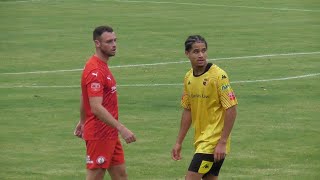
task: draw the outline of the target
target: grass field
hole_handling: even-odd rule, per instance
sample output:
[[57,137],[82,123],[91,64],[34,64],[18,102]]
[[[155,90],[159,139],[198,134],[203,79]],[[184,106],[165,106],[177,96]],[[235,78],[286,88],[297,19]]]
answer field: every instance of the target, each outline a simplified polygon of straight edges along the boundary
[[138,139],[136,143],[128,145],[124,144],[129,180],[174,180],[183,178],[193,153],[192,139],[193,131],[188,134],[183,147],[183,159],[178,162],[171,161],[170,152],[177,134],[180,121],[181,109],[179,104],[184,74],[191,68],[184,54],[184,42],[188,35],[199,34],[205,36],[209,44],[209,60],[228,72],[239,102],[237,119],[233,130],[232,150],[221,170],[220,179],[320,179],[320,123],[319,118],[320,100],[320,3],[316,0],[271,0],[267,1],[245,0],[200,0],[196,1],[186,0],[119,1],[59,0],[54,1],[44,0],[0,0],[0,146],[0,179],[39,179],[62,180],[85,179],[85,143],[73,136],[73,130],[79,118],[80,74],[85,61],[93,54],[92,31],[96,26],[106,24],[113,26],[118,35],[118,54],[109,63],[117,80],[120,111],[120,121],[134,131]]

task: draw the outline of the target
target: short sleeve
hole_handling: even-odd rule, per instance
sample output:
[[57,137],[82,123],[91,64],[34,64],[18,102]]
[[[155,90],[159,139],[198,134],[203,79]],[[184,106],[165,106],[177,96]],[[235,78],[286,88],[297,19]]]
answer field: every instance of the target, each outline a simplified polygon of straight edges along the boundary
[[189,95],[187,91],[187,81],[186,83],[187,79],[185,76],[184,82],[184,86],[183,93],[181,99],[181,106],[186,109],[191,109]]
[[221,103],[224,108],[227,109],[233,106],[238,104],[236,96],[232,88],[231,87],[228,75],[227,74],[227,73],[222,70],[221,69],[221,73],[219,73],[218,82],[218,90],[220,98]]
[[103,96],[104,83],[103,78],[103,74],[98,70],[92,70],[87,76],[85,80],[85,82],[88,94],[89,97],[102,96]]

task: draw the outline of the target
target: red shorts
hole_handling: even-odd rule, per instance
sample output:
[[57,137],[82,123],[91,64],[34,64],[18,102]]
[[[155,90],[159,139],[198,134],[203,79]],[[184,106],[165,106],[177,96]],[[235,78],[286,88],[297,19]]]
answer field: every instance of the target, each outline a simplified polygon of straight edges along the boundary
[[119,139],[109,140],[111,139],[108,139],[104,140],[87,140],[86,143],[87,155],[86,159],[87,169],[93,169],[100,168],[107,169],[111,166],[119,165],[124,163],[125,162],[123,149],[121,143]]

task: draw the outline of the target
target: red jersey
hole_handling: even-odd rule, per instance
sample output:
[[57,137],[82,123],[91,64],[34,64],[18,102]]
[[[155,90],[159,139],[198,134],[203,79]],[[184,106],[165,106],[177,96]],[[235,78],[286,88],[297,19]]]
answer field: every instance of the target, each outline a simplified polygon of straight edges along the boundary
[[105,123],[97,118],[91,111],[89,101],[89,97],[102,97],[103,99],[102,106],[118,121],[118,102],[117,97],[116,82],[107,64],[96,56],[92,56],[87,62],[85,66],[83,71],[81,84],[82,92],[82,98],[85,112],[86,116],[85,117],[84,132],[83,136],[84,140],[113,139],[118,138],[118,133],[117,129],[110,126]]

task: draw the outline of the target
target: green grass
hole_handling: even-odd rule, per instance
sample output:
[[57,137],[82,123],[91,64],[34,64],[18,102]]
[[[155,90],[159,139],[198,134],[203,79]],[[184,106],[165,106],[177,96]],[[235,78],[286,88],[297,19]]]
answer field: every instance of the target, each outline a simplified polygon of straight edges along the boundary
[[[205,36],[209,44],[209,59],[275,54],[309,52],[320,52],[320,4],[315,0],[256,1],[250,0],[243,1],[175,0],[171,1],[157,0],[164,3],[141,2],[97,1],[53,1],[43,0],[22,2],[18,1],[0,0],[0,134],[0,175],[1,179],[46,179],[55,180],[85,179],[85,143],[73,136],[73,130],[79,118],[80,71],[25,74],[4,74],[22,72],[78,69],[82,68],[85,62],[94,52],[91,34],[94,27],[103,24],[111,24],[116,31],[118,39],[118,54],[110,62],[110,66],[186,61],[183,43],[189,34],[200,34]],[[320,53],[312,54],[226,59],[213,62],[228,72],[239,101],[237,121],[232,132],[232,150],[221,170],[220,179],[319,179],[320,139],[319,121],[320,93],[319,75],[309,77],[278,81],[256,82],[238,82],[275,79],[320,73]],[[120,120],[137,134],[138,142],[128,145],[124,144],[129,179],[138,180],[169,180],[182,179],[190,162],[193,153],[191,129],[183,145],[183,160],[176,162],[171,160],[170,153],[178,131],[181,113],[180,100],[183,78],[190,67],[189,62],[177,63],[148,66],[112,68],[118,84]],[[175,84],[159,86],[129,86],[134,84]],[[22,88],[18,86],[50,86],[41,88]]]

